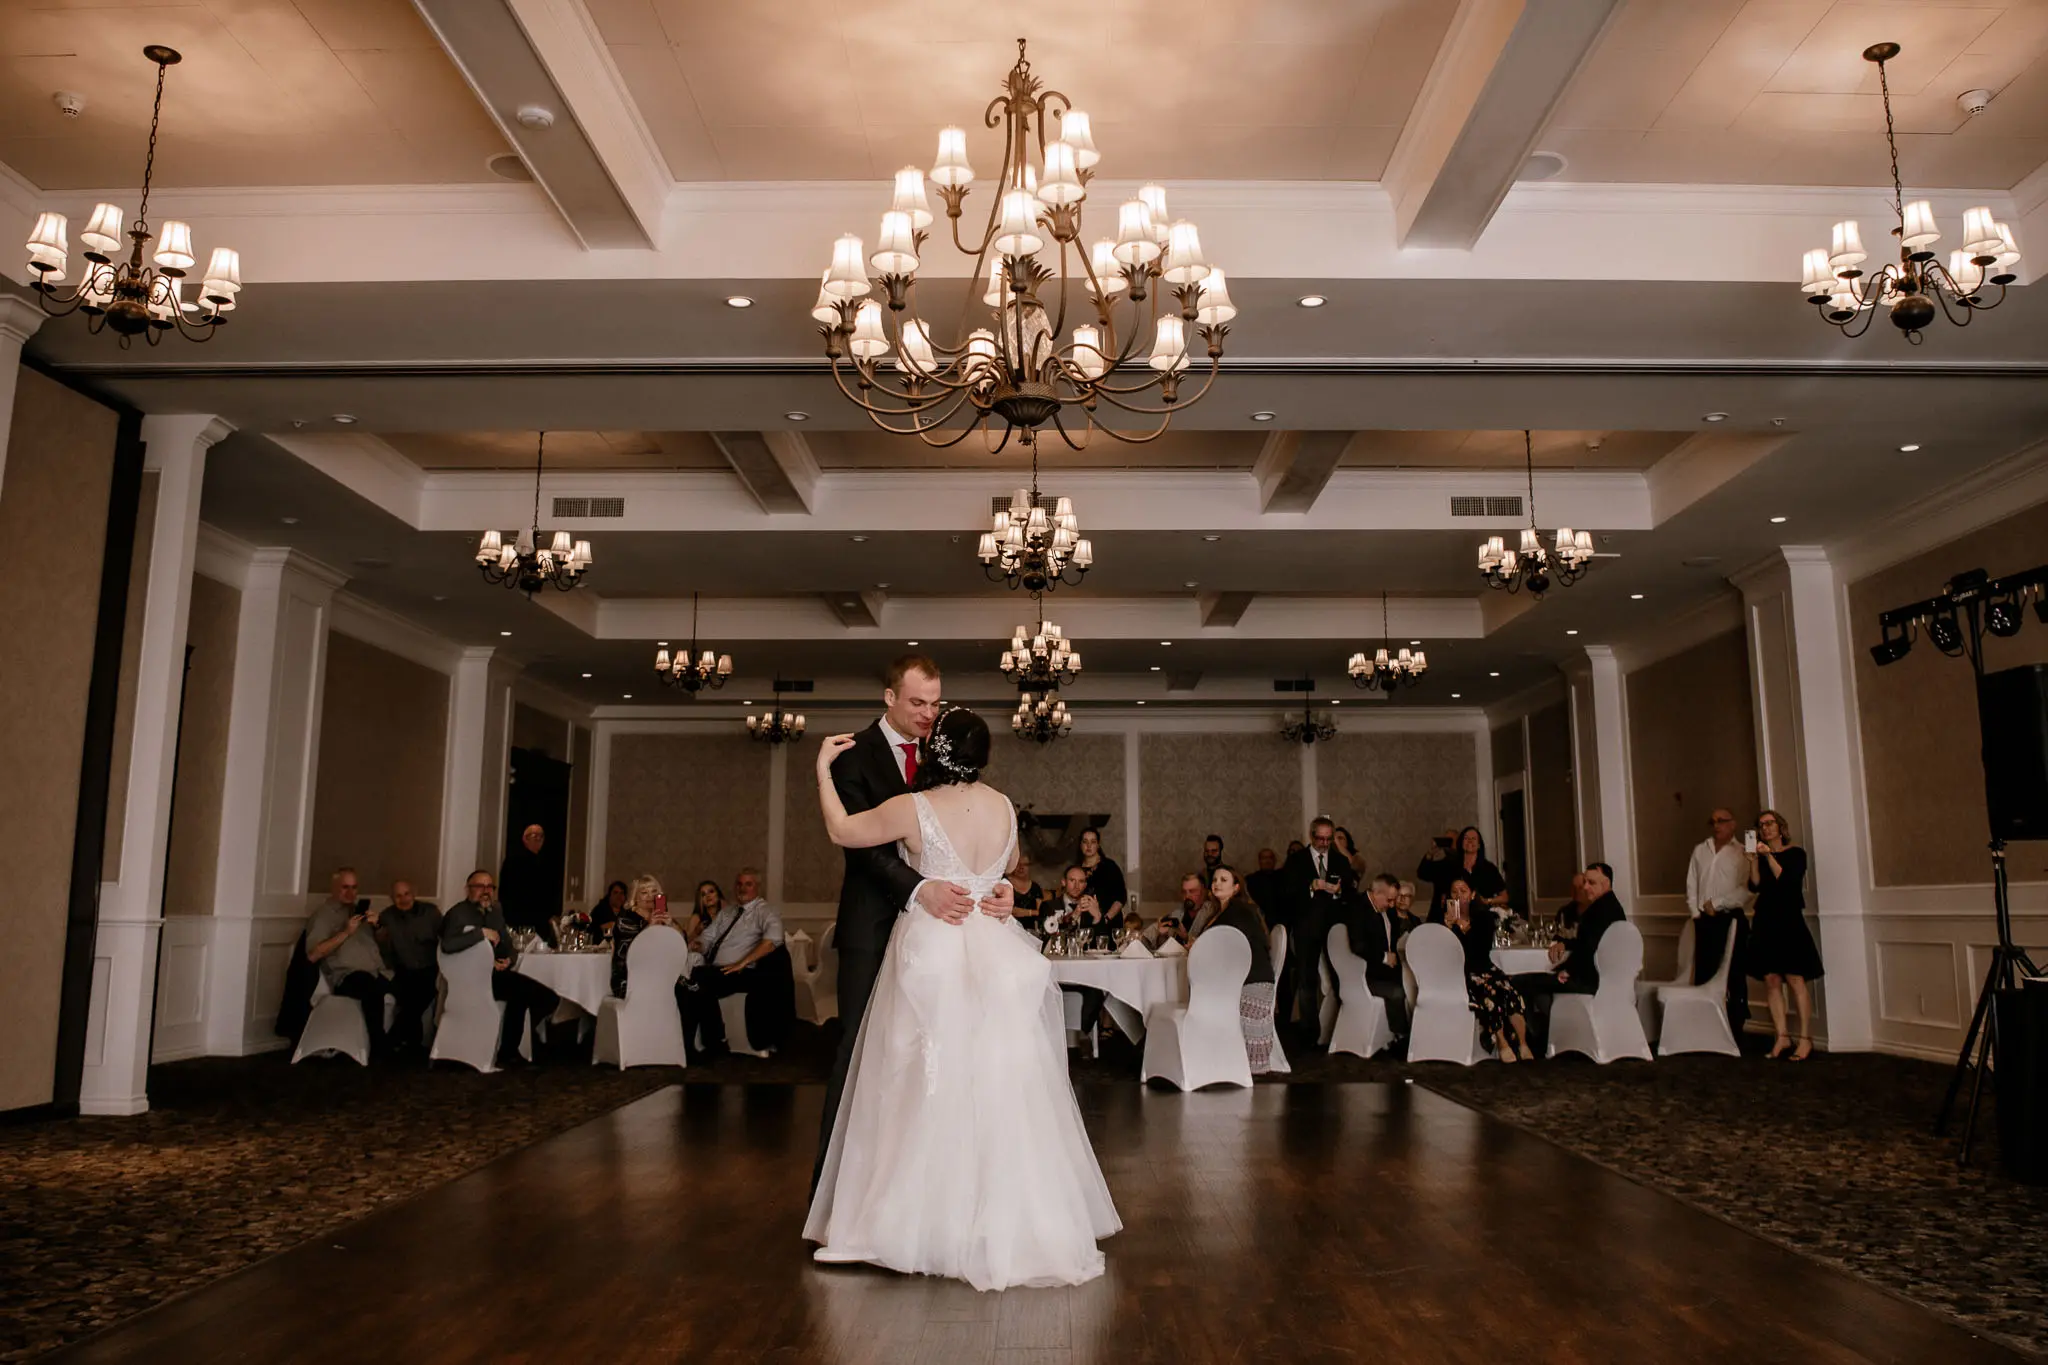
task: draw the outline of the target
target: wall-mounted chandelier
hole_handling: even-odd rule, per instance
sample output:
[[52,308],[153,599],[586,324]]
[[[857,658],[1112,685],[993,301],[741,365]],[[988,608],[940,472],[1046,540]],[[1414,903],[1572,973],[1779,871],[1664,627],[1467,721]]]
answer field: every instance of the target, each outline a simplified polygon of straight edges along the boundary
[[1488,586],[1514,592],[1526,586],[1532,595],[1540,597],[1555,581],[1570,586],[1585,574],[1595,553],[1590,532],[1563,527],[1556,532],[1553,549],[1544,548],[1534,515],[1533,444],[1531,432],[1525,430],[1525,470],[1527,478],[1529,527],[1521,530],[1519,550],[1506,550],[1502,536],[1489,537],[1478,549],[1478,567]]
[[1079,536],[1078,518],[1069,497],[1045,498],[1039,492],[1037,448],[1032,446],[1031,486],[1015,490],[1008,506],[992,513],[991,529],[980,536],[977,553],[988,578],[1038,595],[1064,582],[1076,586],[1094,564],[1092,541]]
[[484,531],[474,558],[487,582],[520,590],[530,597],[549,586],[565,592],[578,586],[593,560],[588,540],[572,539],[568,531],[553,531],[547,549],[540,548],[542,536],[539,523],[545,432],[539,432],[537,440],[533,521],[530,529],[512,532],[510,542],[497,529]]
[[658,649],[655,665],[659,681],[664,685],[693,695],[707,687],[714,690],[724,687],[734,670],[730,654],[720,654],[708,648],[698,651],[699,594],[692,592],[692,628],[689,646],[673,653],[665,646]]
[[1081,655],[1064,636],[1060,627],[1044,619],[1040,594],[1033,594],[1037,623],[1033,625],[1019,625],[1000,661],[1000,668],[1004,676],[1026,689],[1040,690],[1058,687],[1077,678],[1082,666]]
[[1284,721],[1280,732],[1284,741],[1309,745],[1333,739],[1338,732],[1334,723],[1314,713],[1312,694],[1314,683],[1312,679],[1304,678],[1299,680],[1277,679],[1273,685],[1275,692],[1300,692],[1304,694],[1304,711],[1301,719]]
[[[1003,129],[1002,163],[983,231],[961,237],[962,208],[974,177],[961,127],[942,128],[929,177],[916,166],[899,171],[873,254],[856,234],[838,238],[813,311],[841,391],[882,428],[948,447],[981,427],[992,450],[1002,448],[1014,430],[1029,445],[1048,421],[1074,449],[1085,447],[1102,403],[1159,422],[1136,435],[1101,426],[1118,441],[1144,442],[1164,432],[1174,410],[1204,397],[1216,375],[1233,308],[1223,272],[1205,261],[1194,223],[1169,219],[1164,189],[1149,185],[1119,207],[1117,233],[1083,246],[1082,211],[1098,161],[1089,116],[1033,76],[1020,38],[1018,60],[983,117],[986,127]],[[927,178],[943,202],[955,251],[973,260],[967,306],[953,340],[945,339],[918,310],[917,275],[934,218],[927,195]],[[1198,390],[1183,397],[1182,378],[1191,365],[1190,334],[1204,342],[1209,366]],[[1057,138],[1047,140],[1051,118],[1061,122]],[[971,313],[977,296],[986,313]]]
[[1994,220],[1989,207],[1971,207],[1964,214],[1961,249],[1952,251],[1945,267],[1933,249],[1940,235],[1931,204],[1924,200],[1905,205],[1885,63],[1900,52],[1899,44],[1886,42],[1867,47],[1862,56],[1878,67],[1894,191],[1892,206],[1898,224],[1891,233],[1899,241],[1899,259],[1867,274],[1862,265],[1870,258],[1862,245],[1858,223],[1849,219],[1833,225],[1831,246],[1806,251],[1802,265],[1802,291],[1824,319],[1853,338],[1867,331],[1880,305],[1912,345],[1923,342],[1922,330],[1934,321],[1937,311],[1955,325],[1967,325],[1975,313],[1991,310],[2003,301],[2020,255],[2010,227]]
[[1348,660],[1347,671],[1354,685],[1363,690],[1381,690],[1391,694],[1400,687],[1419,683],[1428,667],[1425,651],[1404,646],[1396,652],[1391,651],[1387,594],[1382,592],[1383,633],[1381,645],[1372,656],[1357,651]]
[[1011,722],[1013,731],[1018,737],[1040,743],[1048,743],[1069,732],[1072,722],[1067,707],[1056,688],[1039,691],[1023,691]]
[[143,260],[144,247],[157,238],[146,219],[167,67],[182,60],[180,52],[162,45],[148,45],[143,54],[159,67],[138,213],[124,234],[122,208],[101,202],[80,237],[85,264],[68,295],[57,290],[68,278],[67,218],[62,213],[41,212],[27,244],[32,285],[45,312],[57,317],[84,311],[91,333],[110,327],[126,348],[138,334],[154,345],[173,329],[191,341],[207,341],[234,308],[241,285],[238,251],[225,247],[214,248],[196,299],[183,298],[183,282],[196,263],[190,225],[171,219],[161,225],[161,240],[148,265]]
[[774,745],[791,742],[802,737],[806,728],[806,717],[800,713],[791,713],[780,708],[780,697],[784,691],[807,693],[813,690],[813,683],[808,680],[789,680],[777,679],[774,683],[774,700],[769,709],[758,716],[751,714],[745,717],[745,725],[750,737]]

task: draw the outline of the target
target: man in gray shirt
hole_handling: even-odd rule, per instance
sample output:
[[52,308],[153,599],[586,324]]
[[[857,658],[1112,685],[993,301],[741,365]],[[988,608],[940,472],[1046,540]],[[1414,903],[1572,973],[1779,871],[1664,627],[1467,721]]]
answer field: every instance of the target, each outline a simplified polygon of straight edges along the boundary
[[435,1003],[438,986],[437,951],[442,915],[434,904],[417,899],[411,883],[400,879],[391,886],[391,905],[383,910],[376,925],[376,934],[392,972],[392,990],[398,1004],[392,1039],[395,1051],[404,1052],[422,1047],[422,1017]]
[[330,897],[311,913],[305,933],[307,959],[317,965],[332,993],[354,998],[361,1002],[373,1058],[385,1051],[384,1000],[392,992],[388,966],[378,941],[380,912],[358,908],[358,877],[353,867],[340,867],[332,875]]
[[438,950],[453,955],[487,941],[494,955],[493,997],[505,1004],[497,1062],[502,1068],[525,1064],[519,1049],[530,1017],[538,1021],[550,1017],[559,1004],[559,996],[544,985],[513,970],[518,953],[502,910],[496,903],[496,880],[488,867],[473,871],[466,884],[468,899],[451,908],[443,917]]
[[747,1035],[756,1050],[771,1051],[782,1045],[794,1016],[793,973],[784,945],[784,930],[780,917],[761,895],[761,879],[758,870],[744,867],[733,880],[737,904],[721,904],[690,945],[704,955],[706,965],[693,972],[685,1020],[687,1038],[701,1030],[706,1054],[716,1055],[728,1049],[719,1000],[731,994],[747,995]]

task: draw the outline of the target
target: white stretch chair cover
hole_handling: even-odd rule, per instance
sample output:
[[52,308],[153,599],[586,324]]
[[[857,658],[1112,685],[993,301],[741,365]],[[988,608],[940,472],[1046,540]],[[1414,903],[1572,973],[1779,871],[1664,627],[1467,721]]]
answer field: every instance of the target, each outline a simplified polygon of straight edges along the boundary
[[1276,982],[1285,979],[1287,956],[1290,942],[1288,929],[1283,925],[1273,925],[1269,931],[1269,952]]
[[1336,982],[1341,1001],[1326,1039],[1330,1051],[1370,1057],[1392,1044],[1393,1033],[1384,1001],[1370,990],[1365,962],[1351,951],[1348,929],[1342,924],[1331,927],[1327,942],[1327,975]]
[[1683,982],[1661,986],[1655,994],[1662,1021],[1658,1033],[1658,1051],[1661,1056],[1685,1052],[1709,1052],[1735,1056],[1741,1055],[1728,1013],[1726,995],[1737,935],[1730,931],[1714,976],[1698,986]]
[[1331,1041],[1339,1009],[1336,981],[1330,962],[1326,956],[1318,965],[1321,994],[1318,1015],[1318,1043],[1327,1046]]
[[1601,938],[1595,957],[1599,983],[1594,994],[1558,994],[1552,997],[1548,1053],[1552,1057],[1567,1051],[1577,1051],[1602,1064],[1621,1058],[1651,1059],[1647,1038],[1635,1006],[1635,986],[1641,970],[1643,948],[1640,930],[1625,920],[1611,926]]
[[606,997],[600,1005],[593,1048],[593,1064],[610,1064],[623,1068],[645,1065],[685,1066],[686,1062],[682,1023],[675,996],[675,986],[688,964],[689,947],[681,932],[672,925],[654,925],[642,930],[627,948],[627,998]]
[[746,1031],[745,1004],[745,994],[723,996],[720,1000],[720,1011],[725,1030],[727,1046],[733,1053],[758,1057],[771,1056],[770,1052],[754,1047]]
[[487,1074],[496,1070],[495,1058],[505,1006],[492,995],[494,948],[488,941],[481,941],[453,955],[437,950],[437,962],[446,987],[444,1006],[429,1055],[431,1061],[448,1060],[460,1062]]
[[793,932],[787,942],[792,968],[795,1017],[816,1022],[813,986],[819,974],[818,957],[818,944],[807,936],[800,941]]
[[[312,1007],[292,1058],[293,1065],[310,1056],[341,1055],[367,1066],[369,1060],[370,1040],[359,1000],[334,994],[322,973],[312,995]],[[386,999],[387,1026],[390,1018],[390,1000]]]
[[1657,992],[1667,986],[1691,986],[1696,955],[1696,919],[1689,919],[1679,933],[1675,976],[1668,980],[1638,980],[1636,987],[1636,1005],[1646,1036],[1656,1037],[1658,1030]]
[[1148,1010],[1141,1082],[1158,1076],[1184,1091],[1219,1082],[1248,1088],[1253,1083],[1240,1018],[1240,996],[1251,966],[1251,947],[1242,934],[1235,932],[1205,932],[1188,951],[1189,1003],[1185,1006],[1157,1003]]
[[839,956],[836,946],[836,922],[828,926],[816,944],[817,966],[809,985],[810,1011],[805,1017],[820,1025],[838,1015],[837,990]]
[[1287,957],[1290,946],[1289,930],[1283,925],[1274,925],[1269,932],[1269,949],[1275,980],[1276,1010],[1274,1021],[1274,1032],[1268,1058],[1267,1072],[1275,1074],[1291,1073],[1291,1065],[1286,1057],[1280,1036],[1281,1021],[1277,1014],[1278,984],[1285,979]]
[[1468,1066],[1490,1055],[1470,1006],[1465,978],[1463,950],[1454,932],[1443,925],[1424,923],[1409,933],[1405,940],[1405,961],[1417,988],[1411,1018],[1407,1061],[1445,1060]]

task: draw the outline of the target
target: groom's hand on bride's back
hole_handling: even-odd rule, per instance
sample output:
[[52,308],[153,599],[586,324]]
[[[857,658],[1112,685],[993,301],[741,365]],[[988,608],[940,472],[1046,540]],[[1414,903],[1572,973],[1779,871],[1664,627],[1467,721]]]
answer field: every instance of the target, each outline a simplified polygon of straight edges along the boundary
[[996,887],[978,904],[980,912],[993,918],[1006,919],[1013,915],[1014,907],[1014,889],[1007,879],[997,883]]
[[974,911],[976,902],[966,888],[950,882],[925,881],[918,890],[915,899],[923,910],[934,917],[951,924],[960,924]]

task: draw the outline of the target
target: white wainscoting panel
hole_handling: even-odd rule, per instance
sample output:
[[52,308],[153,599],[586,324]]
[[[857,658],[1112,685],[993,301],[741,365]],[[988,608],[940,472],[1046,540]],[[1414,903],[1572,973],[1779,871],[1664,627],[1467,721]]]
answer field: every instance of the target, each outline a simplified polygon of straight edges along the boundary
[[210,959],[214,921],[212,916],[178,915],[163,919],[156,996],[156,1016],[151,1061],[162,1062],[203,1055],[206,1050],[207,973]]

